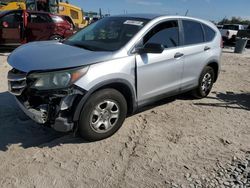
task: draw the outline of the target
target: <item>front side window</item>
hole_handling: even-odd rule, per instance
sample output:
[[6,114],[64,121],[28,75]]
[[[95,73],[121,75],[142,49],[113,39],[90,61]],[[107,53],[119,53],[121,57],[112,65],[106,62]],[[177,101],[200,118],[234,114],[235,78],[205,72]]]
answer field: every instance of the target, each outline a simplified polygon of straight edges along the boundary
[[202,27],[200,23],[193,21],[187,20],[183,20],[184,37],[184,45],[189,45],[203,43],[204,41],[204,36]]
[[120,49],[132,39],[145,25],[149,20],[145,19],[138,18],[124,17],[106,17],[90,25],[74,35],[72,37],[65,41],[65,44],[71,45],[87,49],[93,51],[115,51]]
[[161,23],[155,27],[144,37],[144,41],[143,42],[144,44],[148,43],[152,43],[161,44],[166,48],[170,48],[179,46],[179,32],[178,21],[166,21],[168,22]]

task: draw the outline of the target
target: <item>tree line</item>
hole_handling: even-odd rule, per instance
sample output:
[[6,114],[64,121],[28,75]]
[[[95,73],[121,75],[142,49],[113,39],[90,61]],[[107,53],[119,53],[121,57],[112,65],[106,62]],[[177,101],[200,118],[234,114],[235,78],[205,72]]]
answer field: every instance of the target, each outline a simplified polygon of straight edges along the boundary
[[218,25],[231,24],[239,24],[246,25],[250,25],[250,20],[244,19],[240,17],[232,17],[231,19],[225,18],[222,19],[222,20],[218,22]]

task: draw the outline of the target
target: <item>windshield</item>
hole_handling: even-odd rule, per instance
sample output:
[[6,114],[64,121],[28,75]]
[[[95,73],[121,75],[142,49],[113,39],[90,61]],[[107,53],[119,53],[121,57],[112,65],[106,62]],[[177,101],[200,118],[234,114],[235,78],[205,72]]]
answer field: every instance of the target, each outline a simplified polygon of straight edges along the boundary
[[115,51],[121,48],[130,41],[141,28],[145,26],[145,25],[149,20],[146,19],[126,17],[107,17],[90,25],[74,35],[64,43],[75,46],[80,47],[93,51]]

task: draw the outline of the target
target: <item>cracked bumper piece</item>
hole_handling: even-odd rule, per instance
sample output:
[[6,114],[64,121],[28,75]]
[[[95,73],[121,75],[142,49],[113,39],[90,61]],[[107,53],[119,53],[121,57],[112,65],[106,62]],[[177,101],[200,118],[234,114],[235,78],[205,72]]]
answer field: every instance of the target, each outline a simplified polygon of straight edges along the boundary
[[[74,123],[69,121],[69,118],[59,116],[54,119],[52,124],[49,122],[51,121],[50,117],[49,113],[50,115],[49,109],[50,109],[49,105],[41,105],[35,109],[35,108],[30,107],[28,104],[28,102],[24,102],[16,98],[16,100],[19,106],[24,113],[34,121],[39,124],[45,124],[49,123],[51,127],[57,131],[62,132],[68,132],[74,129]],[[63,103],[64,105],[64,111],[65,109],[65,103]]]
[[36,122],[40,124],[45,124],[47,122],[48,118],[48,113],[46,109],[44,109],[40,108],[39,110],[27,107],[27,106],[17,99],[16,100],[19,106],[26,115]]

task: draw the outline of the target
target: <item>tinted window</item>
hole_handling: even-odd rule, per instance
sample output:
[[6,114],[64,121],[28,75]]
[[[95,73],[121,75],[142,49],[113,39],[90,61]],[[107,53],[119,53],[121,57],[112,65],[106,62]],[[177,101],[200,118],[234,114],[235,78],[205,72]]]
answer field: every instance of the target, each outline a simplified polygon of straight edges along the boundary
[[22,22],[22,18],[21,13],[17,13],[17,12],[15,13],[11,13],[6,15],[0,19],[0,27],[15,28],[19,27],[21,22]]
[[31,23],[47,23],[51,22],[50,17],[46,14],[31,14],[29,18]]
[[225,25],[224,24],[223,29],[232,30],[239,30],[239,26],[237,25]]
[[144,38],[144,44],[147,43],[155,43],[164,45],[165,48],[169,48],[179,46],[179,31],[178,22],[176,21],[167,21],[169,22],[165,22],[158,25],[149,32]]
[[215,31],[208,26],[207,25],[203,25],[203,28],[205,32],[205,36],[206,42],[212,41],[214,38],[216,33],[215,32]]
[[196,44],[204,42],[203,30],[200,23],[192,21],[184,20],[183,19],[184,35],[184,44],[187,45]]

